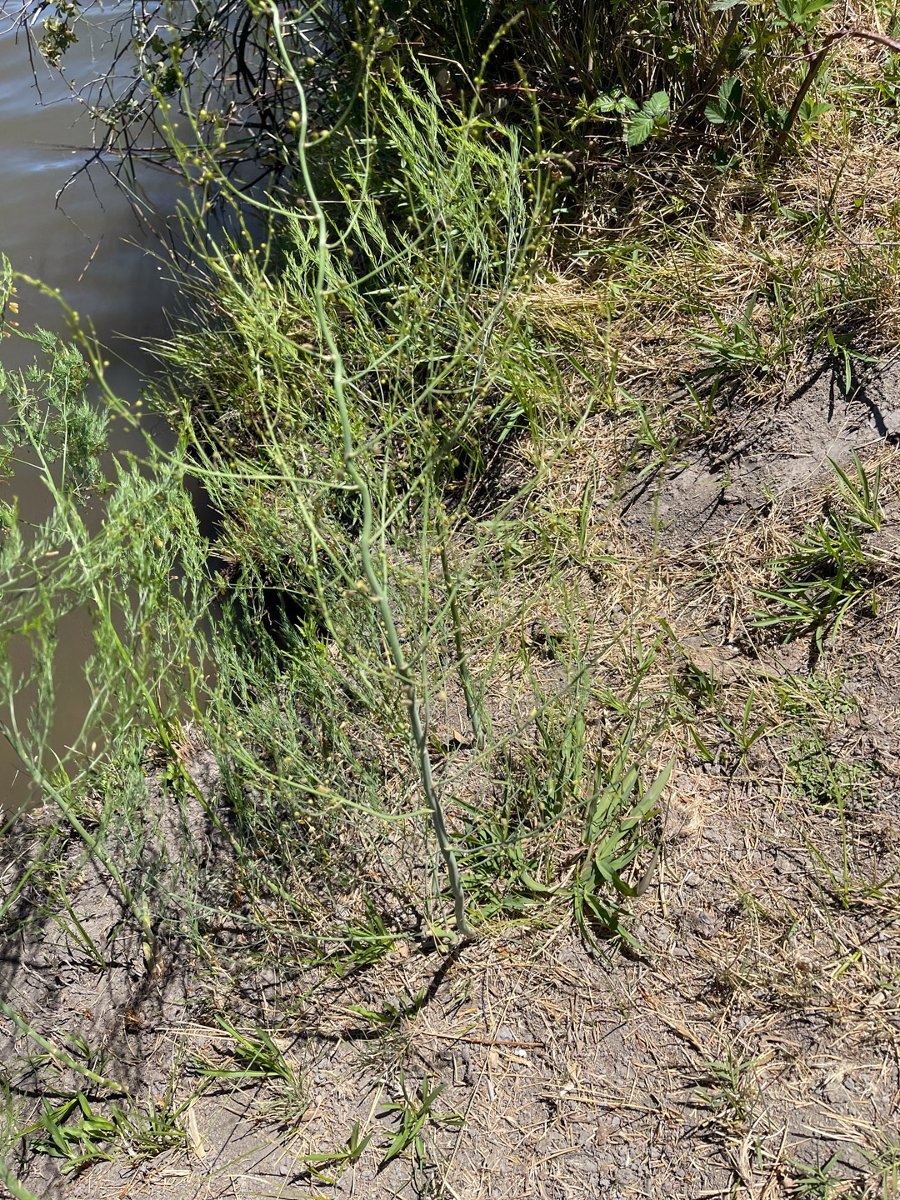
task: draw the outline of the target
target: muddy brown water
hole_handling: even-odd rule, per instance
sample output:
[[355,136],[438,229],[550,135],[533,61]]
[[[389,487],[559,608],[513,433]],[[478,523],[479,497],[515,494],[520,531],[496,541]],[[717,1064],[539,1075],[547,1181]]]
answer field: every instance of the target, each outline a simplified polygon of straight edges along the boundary
[[[111,362],[109,378],[119,395],[130,402],[138,398],[141,377],[153,366],[141,343],[167,332],[167,315],[176,298],[156,253],[159,233],[176,202],[173,178],[149,167],[141,170],[135,183],[145,217],[139,220],[128,197],[101,164],[76,175],[92,145],[91,123],[65,83],[45,66],[14,19],[18,4],[0,0],[0,252],[16,269],[59,289],[67,302],[92,324]],[[88,698],[83,668],[89,649],[87,620],[72,619],[61,632],[56,670],[58,703],[53,749],[62,754],[80,727]],[[66,71],[73,88],[89,83],[110,52],[110,31],[123,9],[105,8],[80,25],[81,39],[66,57]],[[22,522],[39,520],[47,513],[47,492],[36,472],[23,466],[3,489],[4,497],[17,496]],[[4,740],[0,738],[0,809],[13,810],[30,799],[30,788],[18,761]],[[20,319],[24,328],[35,322],[62,333],[66,320],[55,303],[20,289]],[[27,344],[4,341],[2,362],[9,369],[23,365],[32,356]],[[140,449],[140,439],[120,433],[112,449]]]

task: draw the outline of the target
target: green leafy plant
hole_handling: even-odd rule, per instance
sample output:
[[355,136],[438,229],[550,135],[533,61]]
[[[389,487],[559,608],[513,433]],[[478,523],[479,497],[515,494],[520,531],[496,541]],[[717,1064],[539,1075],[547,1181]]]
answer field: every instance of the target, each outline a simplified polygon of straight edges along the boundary
[[479,912],[485,919],[500,912],[519,913],[558,894],[559,887],[541,881],[546,874],[546,865],[541,856],[531,850],[530,841],[539,846],[540,837],[531,822],[521,824],[514,815],[517,806],[511,805],[497,813],[472,811],[466,823],[462,861],[466,882]]
[[63,1160],[61,1169],[64,1174],[74,1174],[94,1163],[124,1157],[132,1161],[154,1156],[168,1149],[185,1145],[185,1134],[178,1121],[179,1112],[169,1099],[162,1107],[150,1101],[145,1109],[134,1103],[124,1110],[117,1104],[109,1104],[107,1113],[99,1112],[82,1090],[56,1105],[44,1099],[40,1118],[19,1136],[30,1138],[31,1151]]
[[79,1093],[55,1107],[47,1101],[43,1101],[41,1117],[26,1133],[41,1132],[31,1143],[35,1152],[63,1159],[62,1171],[67,1174],[76,1172],[91,1163],[98,1161],[110,1161],[115,1155],[114,1147],[120,1132],[118,1122],[95,1111],[83,1093]]
[[723,728],[730,734],[738,748],[740,756],[739,762],[746,762],[748,754],[754,745],[770,731],[770,725],[766,720],[759,721],[755,720],[754,713],[755,704],[757,699],[755,693],[751,690],[746,699],[742,708],[739,721],[730,721],[724,715],[719,715],[719,721]]
[[463,1119],[457,1114],[439,1114],[434,1111],[434,1106],[445,1089],[445,1084],[433,1085],[426,1075],[414,1092],[409,1090],[405,1079],[401,1080],[402,1098],[384,1105],[378,1115],[385,1118],[396,1117],[397,1127],[379,1163],[380,1171],[411,1146],[420,1162],[425,1161],[426,1155],[423,1133],[427,1123],[434,1121],[442,1124],[459,1125]]
[[599,119],[608,118],[627,119],[640,107],[618,87],[609,92],[604,93],[589,100],[585,95],[578,98],[575,114],[570,123],[570,128],[576,130],[581,126]]
[[381,962],[391,952],[397,936],[390,933],[380,913],[368,897],[363,898],[364,913],[360,919],[344,929],[339,949],[333,957],[333,969],[338,976]]
[[878,464],[870,475],[861,461],[857,451],[853,451],[851,457],[854,470],[854,475],[834,461],[831,465],[839,481],[839,494],[851,521],[861,528],[876,531],[880,529],[882,521],[882,512],[880,504],[881,476],[881,468]]
[[791,1183],[791,1189],[794,1194],[812,1200],[830,1200],[847,1192],[848,1181],[837,1169],[838,1155],[834,1154],[825,1162],[818,1161],[814,1164],[797,1162],[793,1164]]
[[224,1014],[218,1013],[215,1022],[228,1038],[226,1061],[197,1060],[197,1071],[203,1078],[223,1081],[236,1089],[248,1086],[266,1085],[265,1099],[261,1110],[274,1126],[292,1129],[302,1118],[309,1106],[309,1097],[305,1079],[297,1064],[279,1045],[275,1038],[268,1030],[258,1027],[246,1030],[238,1029]]
[[704,1079],[699,1088],[699,1098],[709,1108],[716,1123],[730,1129],[746,1127],[751,1122],[760,1097],[756,1060],[742,1058],[729,1051],[724,1058],[704,1064]]
[[358,1162],[374,1137],[374,1130],[362,1135],[359,1122],[354,1122],[345,1144],[335,1151],[304,1154],[302,1160],[309,1174],[319,1181],[332,1186],[337,1183],[344,1170]]
[[776,0],[776,8],[779,15],[776,21],[776,25],[788,29],[799,31],[805,34],[809,34],[815,29],[822,14],[832,6],[833,0]]
[[126,1154],[130,1161],[136,1161],[157,1156],[167,1150],[183,1148],[187,1142],[182,1117],[191,1101],[176,1103],[171,1084],[161,1102],[148,1098],[143,1105],[135,1104],[115,1115],[119,1124]]
[[639,106],[633,101],[627,107],[624,125],[624,138],[629,147],[638,147],[667,129],[670,117],[670,98],[666,91],[658,91],[649,97]]
[[693,336],[693,343],[707,361],[700,371],[703,376],[720,376],[727,379],[751,376],[768,376],[785,361],[790,351],[789,313],[784,306],[782,293],[776,292],[774,301],[765,303],[756,314],[761,298],[755,293],[749,297],[740,316],[730,321],[723,320],[717,313],[712,315],[718,331],[698,330]]
[[836,757],[817,733],[811,733],[795,742],[789,752],[787,762],[788,779],[792,791],[803,800],[816,806],[837,809],[849,803],[864,803],[871,799],[874,769],[872,763],[846,762]]
[[200,1070],[205,1077],[228,1080],[237,1083],[247,1083],[262,1079],[273,1079],[297,1088],[298,1080],[295,1069],[269,1032],[259,1028],[249,1031],[239,1031],[225,1015],[219,1013],[215,1018],[218,1026],[228,1037],[232,1062],[224,1066],[201,1065]]
[[656,853],[640,880],[629,883],[624,875],[637,858],[641,848],[640,829],[658,810],[660,800],[672,769],[671,762],[645,791],[640,786],[640,768],[630,761],[630,738],[627,738],[609,768],[598,766],[588,808],[584,831],[584,850],[572,889],[576,923],[587,941],[595,942],[597,928],[608,934],[618,934],[628,941],[633,941],[620,922],[621,910],[619,898],[639,896],[651,881],[656,862]]
[[874,609],[876,602],[874,562],[864,549],[858,534],[849,522],[838,513],[830,512],[825,518],[810,526],[796,542],[791,552],[778,559],[774,565],[775,587],[759,590],[758,596],[769,603],[770,609],[755,614],[754,621],[756,627],[778,629],[786,641],[812,633],[818,650],[822,649],[826,635],[835,632],[849,613],[867,599]]
[[742,106],[743,96],[743,86],[739,78],[732,76],[722,81],[719,87],[716,96],[707,102],[704,109],[704,114],[707,120],[714,126],[729,126],[738,124],[744,118],[745,114]]
[[[640,756],[634,749],[634,725],[627,730],[609,765],[597,762],[588,743],[589,707],[596,695],[586,672],[580,673],[563,695],[544,702],[533,712],[535,740],[528,752],[510,750],[495,766],[500,804],[465,805],[466,825],[461,861],[467,886],[484,918],[499,913],[535,916],[535,907],[561,901],[571,905],[580,931],[593,944],[598,930],[629,938],[621,923],[623,899],[639,895],[652,876],[653,866],[647,867],[645,880],[630,885],[625,875],[646,844],[643,832],[646,821],[654,816],[671,767],[665,769],[645,792],[640,786]],[[563,858],[559,854],[560,832],[576,820],[582,825],[582,849]],[[653,660],[652,650],[644,656],[645,665]]]

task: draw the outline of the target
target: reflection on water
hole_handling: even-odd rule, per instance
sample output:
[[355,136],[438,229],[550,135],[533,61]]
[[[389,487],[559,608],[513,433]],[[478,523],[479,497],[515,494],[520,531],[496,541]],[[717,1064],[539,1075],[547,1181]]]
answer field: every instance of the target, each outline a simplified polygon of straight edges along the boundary
[[[0,22],[8,31],[0,37],[0,248],[15,267],[61,289],[68,302],[91,317],[104,340],[116,343],[120,352],[130,353],[122,339],[162,332],[161,308],[167,295],[159,264],[145,249],[153,240],[138,222],[126,196],[99,164],[73,179],[92,142],[90,122],[67,88],[29,49],[27,35],[8,30],[8,22]],[[73,79],[91,77],[90,53],[102,54],[105,41],[96,30],[87,29],[66,60],[68,72]],[[172,196],[171,178],[159,172],[146,170],[139,183],[149,211],[170,211]]]
[[[147,168],[138,180],[147,218],[139,222],[126,194],[97,163],[90,173],[76,173],[92,143],[90,123],[64,83],[31,52],[26,34],[13,30],[9,19],[20,5],[0,0],[0,251],[15,268],[59,289],[67,302],[92,323],[111,360],[110,381],[124,398],[136,397],[140,372],[149,365],[138,343],[166,332],[165,306],[174,300],[165,270],[154,256],[154,228],[174,205],[172,177]],[[57,676],[60,706],[54,740],[59,753],[80,727],[86,696],[83,667],[87,646],[86,632],[75,621],[60,648]],[[81,23],[82,40],[66,56],[67,73],[74,87],[90,80],[109,49],[106,31],[115,11],[109,9],[96,24]],[[12,484],[24,522],[36,520],[46,513],[46,493],[36,474],[22,467]],[[65,327],[58,307],[50,300],[22,291],[18,298],[23,328],[35,322],[61,332]],[[0,740],[0,807],[16,806],[28,796],[12,752]],[[3,344],[3,364],[10,369],[30,358],[26,345]]]

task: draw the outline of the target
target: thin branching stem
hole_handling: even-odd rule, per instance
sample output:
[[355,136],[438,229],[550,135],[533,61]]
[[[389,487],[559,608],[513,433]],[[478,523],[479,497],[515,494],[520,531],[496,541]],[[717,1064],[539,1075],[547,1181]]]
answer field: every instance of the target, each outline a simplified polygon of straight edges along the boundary
[[447,549],[448,532],[446,516],[441,509],[441,534],[440,555],[443,578],[448,594],[448,603],[453,633],[457,669],[464,695],[468,715],[475,741],[478,752],[485,750],[486,736],[483,720],[465,650],[462,629],[462,622],[457,599],[457,586],[452,576]]
[[298,155],[302,179],[317,228],[317,276],[314,301],[319,328],[331,357],[333,389],[342,433],[344,468],[362,506],[362,522],[358,544],[365,586],[377,609],[393,667],[403,690],[424,793],[454,899],[456,929],[464,939],[474,936],[466,916],[465,897],[457,861],[448,832],[442,805],[435,782],[425,725],[423,720],[413,671],[403,649],[385,581],[377,570],[372,554],[373,510],[371,490],[358,465],[358,453],[345,392],[345,376],[343,359],[325,309],[325,279],[330,256],[327,222],[313,182],[306,153],[308,117],[305,89],[293,68],[283,38],[280,15],[277,5],[272,5],[272,14],[275,37],[286,68],[297,91],[300,117],[298,128]]

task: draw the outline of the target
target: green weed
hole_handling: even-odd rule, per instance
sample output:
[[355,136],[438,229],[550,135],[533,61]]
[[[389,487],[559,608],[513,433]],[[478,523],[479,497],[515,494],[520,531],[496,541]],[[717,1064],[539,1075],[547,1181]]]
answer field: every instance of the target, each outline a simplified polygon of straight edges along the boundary
[[364,912],[362,918],[342,931],[342,942],[340,948],[331,960],[335,973],[339,976],[379,963],[390,953],[396,940],[396,935],[390,933],[380,913],[368,897],[363,897]]
[[321,1152],[302,1155],[302,1159],[310,1175],[319,1181],[331,1185],[336,1184],[344,1170],[358,1162],[374,1137],[374,1130],[362,1135],[359,1123],[355,1121],[345,1144],[334,1152]]
[[25,1135],[39,1133],[33,1140],[32,1147],[35,1152],[62,1159],[62,1173],[74,1173],[92,1163],[99,1161],[111,1161],[115,1156],[119,1130],[116,1121],[95,1111],[83,1093],[79,1092],[73,1097],[56,1106],[44,1100],[40,1120],[25,1131]]
[[203,1076],[242,1084],[264,1079],[278,1080],[296,1089],[299,1083],[296,1071],[270,1033],[265,1030],[239,1031],[224,1014],[217,1014],[216,1023],[229,1039],[229,1050],[232,1062],[224,1066],[201,1065],[200,1071]]
[[620,922],[621,908],[618,898],[639,896],[651,881],[659,848],[640,879],[634,882],[626,882],[626,872],[636,860],[643,842],[638,835],[643,826],[658,810],[661,798],[672,768],[671,762],[644,791],[640,784],[640,769],[630,758],[630,738],[626,738],[609,768],[598,766],[589,800],[584,830],[584,852],[574,880],[572,894],[577,925],[588,941],[595,941],[595,929],[621,935],[627,941],[633,941]]
[[725,1058],[705,1064],[705,1080],[698,1093],[702,1103],[710,1109],[714,1122],[726,1129],[746,1129],[752,1120],[760,1098],[756,1060],[739,1058],[729,1050]]
[[826,636],[834,634],[849,613],[866,601],[874,611],[877,605],[874,561],[864,548],[860,536],[847,519],[831,511],[826,517],[808,527],[796,541],[791,551],[777,560],[772,568],[776,583],[769,589],[760,589],[758,596],[770,604],[769,610],[756,613],[753,620],[757,628],[777,630],[785,641],[812,634],[817,649],[822,651]]
[[797,1195],[815,1200],[832,1200],[835,1196],[847,1195],[852,1185],[837,1169],[838,1155],[834,1154],[824,1163],[819,1162],[814,1165],[796,1162],[793,1169],[794,1173],[791,1182],[791,1190]]
[[[794,144],[803,145],[831,110],[831,96],[852,85],[854,63],[840,52],[850,39],[885,39],[878,22],[870,35],[863,19],[850,33],[831,0],[787,0],[750,6],[689,0],[681,5],[643,0],[627,5],[559,0],[525,8],[511,0],[457,0],[445,5],[432,0],[405,6],[347,0],[327,10],[286,8],[280,20],[264,8],[238,48],[227,41],[227,0],[219,0],[202,19],[171,11],[166,39],[149,35],[137,12],[131,16],[131,46],[138,68],[120,105],[107,102],[102,88],[92,111],[128,147],[124,111],[164,131],[172,98],[200,89],[206,99],[198,144],[215,148],[226,130],[229,102],[265,129],[296,128],[290,119],[295,100],[280,63],[284,43],[329,132],[347,126],[374,71],[409,70],[412,46],[430,63],[443,93],[503,115],[510,125],[530,126],[535,150],[588,158],[590,164],[667,140],[690,137],[716,166],[766,148],[774,161]],[[48,62],[58,67],[79,34],[77,3],[57,0],[44,18],[41,47]],[[194,162],[187,177],[208,184],[216,175]],[[290,162],[289,150],[273,138],[272,152],[279,166]],[[881,89],[888,109],[892,75],[889,64]],[[248,150],[232,141],[228,153],[240,162]],[[851,61],[840,71],[833,64],[844,57]]]
[[29,1147],[34,1152],[60,1159],[63,1174],[74,1174],[95,1163],[124,1157],[133,1162],[185,1145],[185,1134],[178,1122],[179,1112],[170,1100],[158,1107],[151,1099],[145,1109],[133,1104],[126,1111],[114,1104],[107,1106],[108,1114],[98,1110],[83,1092],[79,1091],[57,1105],[43,1100],[40,1118],[19,1136],[30,1138]]
[[[747,302],[741,316],[728,323],[716,314],[712,316],[719,329],[716,333],[697,331],[693,337],[694,344],[706,360],[700,374],[711,376],[720,376],[726,379],[746,378],[754,374],[766,375],[783,368],[792,353],[793,345],[789,331],[790,315],[785,312],[783,302],[765,305],[768,321],[763,323],[753,317],[760,299],[753,293]],[[781,292],[776,292],[777,300],[781,301]]]
[[888,1135],[882,1134],[876,1141],[874,1151],[871,1153],[868,1174],[871,1180],[872,1200],[894,1200],[900,1192],[900,1142]]
[[426,1075],[414,1092],[409,1090],[405,1079],[401,1081],[402,1098],[384,1105],[377,1115],[382,1118],[396,1118],[396,1128],[379,1163],[380,1171],[410,1147],[413,1151],[417,1162],[423,1166],[427,1160],[424,1131],[429,1122],[457,1126],[463,1122],[458,1114],[439,1114],[434,1111],[434,1106],[445,1089],[445,1084],[433,1085]]
[[222,1013],[216,1015],[216,1024],[228,1037],[226,1062],[197,1060],[196,1069],[202,1078],[222,1082],[236,1089],[262,1084],[268,1085],[261,1111],[274,1125],[289,1129],[296,1126],[309,1106],[309,1097],[305,1079],[296,1062],[285,1053],[268,1030],[258,1027],[247,1030],[240,1030]]
[[844,761],[836,757],[818,733],[810,733],[793,744],[787,756],[787,772],[790,790],[799,798],[817,807],[836,808],[842,806],[855,807],[872,800],[874,764]]
[[861,528],[879,531],[882,521],[882,512],[880,504],[881,478],[881,468],[877,465],[871,475],[861,461],[858,454],[855,450],[852,454],[853,474],[833,461],[832,466],[838,479],[839,487],[839,494],[851,522]]
[[771,732],[771,724],[766,720],[756,720],[755,707],[758,698],[752,689],[748,694],[741,711],[739,720],[734,722],[720,714],[718,718],[720,724],[730,736],[738,751],[738,761],[743,764],[755,744]]
[[[378,900],[397,875],[432,878],[429,827],[451,886],[405,897],[440,942],[452,901],[458,934],[504,914],[537,925],[565,908],[589,945],[610,934],[630,942],[626,909],[654,880],[670,766],[658,767],[657,735],[670,739],[680,700],[709,709],[743,760],[765,732],[763,684],[726,713],[724,684],[690,666],[658,687],[662,639],[643,631],[636,575],[607,606],[607,568],[621,565],[613,496],[622,464],[642,482],[681,455],[688,437],[715,438],[730,387],[780,388],[809,344],[831,351],[850,389],[859,352],[822,314],[839,301],[850,318],[891,274],[888,249],[818,282],[838,201],[785,200],[760,165],[807,143],[840,103],[841,49],[829,5],[809,0],[760,5],[484,5],[468,1],[388,13],[346,5],[361,35],[350,59],[366,68],[327,137],[308,127],[304,62],[289,52],[291,13],[281,7],[250,13],[278,71],[271,152],[288,174],[267,198],[237,193],[210,136],[224,129],[221,113],[186,113],[187,137],[156,111],[191,188],[183,211],[191,316],[157,351],[171,377],[156,396],[179,438],[171,455],[148,448],[144,463],[104,458],[108,417],[132,418],[102,382],[102,359],[89,342],[103,403],[88,403],[83,353],[36,332],[34,368],[0,380],[12,413],[2,458],[34,457],[54,503],[49,521],[27,530],[11,505],[0,514],[0,643],[26,646],[26,666],[0,661],[3,732],[69,832],[106,868],[154,968],[160,933],[189,934],[200,951],[221,959],[217,931],[233,921],[269,955],[346,974],[378,965],[401,934]],[[881,525],[880,474],[859,462],[837,470],[836,497],[775,564],[756,627],[823,642],[878,591],[883,565],[866,540]],[[843,845],[813,852],[819,879],[845,909],[876,891],[857,879],[848,814],[868,785],[802,728],[840,710],[840,695],[785,678],[781,712],[792,738],[787,785],[836,813]],[[43,1109],[37,1144],[73,1170],[108,1155],[153,1153],[181,1136],[173,1107],[116,1109],[83,1092]],[[307,1106],[304,1074],[268,1027],[219,1015],[223,1054],[199,1070],[226,1085],[265,1084],[278,1124],[293,1124]],[[189,845],[176,884],[140,867],[152,774],[173,803],[196,802],[229,853],[215,880]],[[54,650],[63,619],[78,611],[91,616],[90,711],[70,747],[53,750]],[[426,1078],[381,1111],[390,1128],[380,1166],[408,1152],[425,1169],[430,1126],[460,1121],[438,1110],[443,1085]],[[708,1066],[701,1098],[722,1126],[750,1125],[756,1105],[754,1065],[730,1057]],[[44,1069],[57,1059],[104,1087],[113,1067],[76,1042],[62,1049],[27,1026]],[[344,1146],[305,1158],[310,1175],[329,1182],[362,1157],[374,1135],[355,1124]],[[47,876],[57,920],[95,967],[107,963],[64,888]],[[393,1037],[428,998],[421,988],[400,1004],[353,1008],[377,1036]],[[600,189],[591,217],[553,207],[572,166]],[[188,722],[217,766],[217,791],[204,795],[184,763]],[[174,96],[187,76],[153,50],[155,95]],[[433,715],[444,692],[464,699],[449,738]],[[189,498],[196,481],[216,519],[206,539]],[[573,450],[591,456],[590,479],[564,477]],[[616,443],[607,460],[578,441],[583,433]],[[410,44],[452,62],[412,61]],[[210,238],[212,205],[229,209]]]

